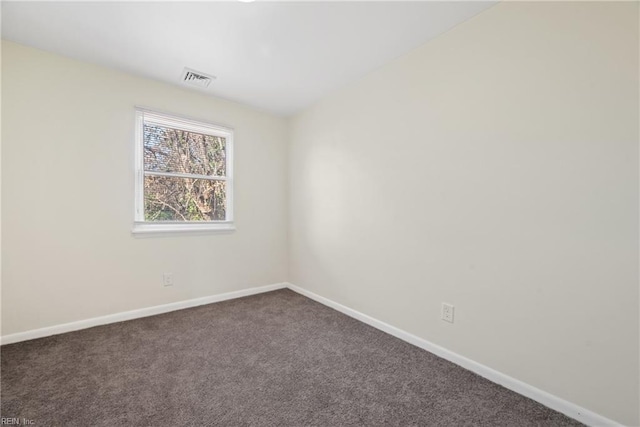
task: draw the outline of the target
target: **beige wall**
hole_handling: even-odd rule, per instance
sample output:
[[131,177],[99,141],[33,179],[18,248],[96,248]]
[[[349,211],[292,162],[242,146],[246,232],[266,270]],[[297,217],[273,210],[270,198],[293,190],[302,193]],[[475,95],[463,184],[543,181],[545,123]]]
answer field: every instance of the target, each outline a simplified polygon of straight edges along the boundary
[[[617,421],[639,425],[638,160],[638,3],[515,3],[502,3],[329,97],[292,120],[290,151],[290,276],[293,283],[417,335],[495,369]],[[438,320],[442,301],[456,305],[455,325]]]
[[[286,120],[229,102],[7,42],[2,42],[2,238],[2,335],[139,308],[280,282],[287,279],[286,217]],[[136,238],[131,235],[134,201],[133,166],[134,104],[214,122],[235,128],[235,216],[237,231],[229,234]],[[161,284],[162,272],[174,272],[176,285],[166,289]]]

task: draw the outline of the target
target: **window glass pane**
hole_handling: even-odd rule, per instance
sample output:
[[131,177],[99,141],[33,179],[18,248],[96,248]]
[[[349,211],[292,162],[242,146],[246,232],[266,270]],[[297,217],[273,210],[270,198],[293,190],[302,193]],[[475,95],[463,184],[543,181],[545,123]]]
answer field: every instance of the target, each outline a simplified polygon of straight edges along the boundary
[[144,150],[144,169],[148,171],[194,174],[212,176],[226,176],[226,140],[222,137],[207,135],[145,123],[143,128]]
[[160,176],[144,176],[145,221],[218,221],[225,220],[226,183],[222,181]]

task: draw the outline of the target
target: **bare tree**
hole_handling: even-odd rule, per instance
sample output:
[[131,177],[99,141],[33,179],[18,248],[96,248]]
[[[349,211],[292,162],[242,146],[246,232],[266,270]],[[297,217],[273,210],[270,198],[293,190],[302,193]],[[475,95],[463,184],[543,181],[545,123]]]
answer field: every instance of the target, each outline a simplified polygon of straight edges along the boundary
[[[164,127],[144,124],[144,172],[195,175],[206,177],[226,177],[226,142],[225,138]],[[224,220],[226,215],[226,181],[184,176],[162,176],[145,174],[144,186],[145,196],[145,220],[150,221],[207,221]]]

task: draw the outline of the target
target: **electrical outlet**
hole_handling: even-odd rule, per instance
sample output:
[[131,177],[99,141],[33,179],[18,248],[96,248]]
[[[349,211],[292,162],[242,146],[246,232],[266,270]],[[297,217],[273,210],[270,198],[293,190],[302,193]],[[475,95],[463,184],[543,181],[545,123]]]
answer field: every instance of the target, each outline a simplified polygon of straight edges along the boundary
[[163,286],[167,287],[169,286],[173,286],[174,284],[174,280],[173,273],[164,273],[163,276]]
[[450,323],[454,323],[454,306],[450,304],[446,303],[442,303],[441,318],[443,320]]

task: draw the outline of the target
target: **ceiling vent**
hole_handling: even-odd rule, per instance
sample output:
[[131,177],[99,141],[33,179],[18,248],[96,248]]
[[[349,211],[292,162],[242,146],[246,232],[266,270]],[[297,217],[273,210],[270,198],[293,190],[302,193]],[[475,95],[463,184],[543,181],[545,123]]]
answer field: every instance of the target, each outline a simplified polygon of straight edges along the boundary
[[207,88],[212,81],[217,78],[214,76],[205,74],[195,70],[191,69],[185,67],[180,80],[184,83],[198,87]]

